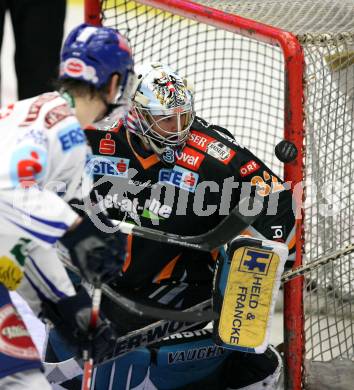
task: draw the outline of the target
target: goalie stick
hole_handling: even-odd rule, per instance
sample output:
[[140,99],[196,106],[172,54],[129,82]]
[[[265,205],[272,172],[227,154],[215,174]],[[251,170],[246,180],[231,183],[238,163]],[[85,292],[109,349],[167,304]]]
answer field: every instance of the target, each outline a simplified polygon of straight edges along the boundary
[[[123,336],[119,337],[116,341],[117,348],[111,356],[107,356],[97,364],[102,364],[113,360],[117,357],[130,352],[140,346],[144,346],[155,343],[167,337],[171,334],[182,331],[195,326],[198,323],[189,323],[165,320],[161,320],[138,330],[133,331]],[[56,363],[44,363],[47,377],[51,383],[60,383],[73,378],[80,374],[81,367],[76,359],[72,358],[65,361]],[[350,244],[342,250],[336,251],[328,255],[313,261],[306,265],[300,266],[283,274],[281,280],[283,284],[297,277],[299,277],[321,266],[337,259],[343,256],[354,252],[354,244]],[[186,315],[188,312],[199,311],[210,309],[211,305],[211,300],[207,300],[184,311]],[[108,290],[109,298],[116,301],[114,290]],[[156,309],[157,311],[162,309]]]
[[[159,308],[139,303],[123,296],[103,283],[102,288],[103,293],[116,304],[139,316],[145,316],[149,315],[153,318],[163,318],[171,320],[196,322],[197,321],[210,321],[216,318],[218,314],[211,310],[190,312],[191,311],[179,311]],[[323,257],[285,272],[283,274],[281,280],[282,283],[286,283],[295,278],[303,276],[319,267],[346,255],[354,252],[354,244],[350,244],[343,249],[333,252]],[[61,260],[63,261],[66,267],[76,273],[78,273],[78,271],[63,254],[59,252]]]
[[[256,197],[251,198],[244,198],[239,203],[216,227],[206,233],[195,236],[184,236],[143,227],[120,221],[115,221],[115,225],[119,225],[119,230],[126,234],[132,234],[141,237],[161,242],[180,245],[198,250],[209,251],[224,245],[240,233],[257,219],[260,214],[263,207],[263,202]],[[104,284],[102,287],[102,292],[118,305],[135,314],[141,316],[147,316],[154,318],[193,322],[200,321],[211,321],[216,317],[212,310],[205,312],[186,313],[182,311],[159,308],[136,302],[114,291],[108,286]],[[67,268],[80,276],[78,269],[70,262],[68,253],[62,246],[58,246],[58,253],[61,260]],[[259,212],[246,216],[240,213],[240,208],[247,211],[251,199],[253,203],[253,210],[259,210]]]
[[[160,308],[140,303],[130,299],[127,297],[120,294],[105,284],[101,284],[101,291],[113,302],[119,306],[127,310],[135,315],[168,320],[198,322],[207,322],[216,318],[216,314],[212,310],[204,311],[194,311],[192,312],[188,310],[182,311]],[[64,263],[66,268],[78,275],[80,275],[79,270],[73,265],[71,263],[67,255],[63,251],[58,252],[60,260]]]
[[[119,337],[116,341],[117,345],[119,346],[112,356],[107,356],[97,364],[102,364],[113,360],[117,357],[132,351],[136,348],[142,346],[146,346],[150,344],[155,343],[165,338],[174,333],[183,331],[195,326],[198,323],[193,323],[179,322],[171,320],[161,320],[140,329],[131,332],[126,335]],[[82,373],[82,368],[76,359],[72,358],[61,362],[53,363],[44,362],[44,366],[47,378],[51,383],[60,383],[73,378]],[[283,273],[281,281],[285,283],[297,277],[300,277],[320,266],[336,260],[343,256],[354,252],[354,244],[350,244],[342,250],[336,251],[328,255],[318,259],[306,265],[300,266],[292,270]],[[203,310],[210,309],[211,305],[211,300],[207,300],[184,311],[186,313],[195,311],[200,312]],[[115,301],[115,292],[108,290],[108,297]]]
[[[83,359],[84,367],[82,383],[81,390],[90,390],[94,363],[91,350],[92,346],[88,345],[83,351]],[[101,299],[102,292],[99,281],[95,283],[97,284],[94,287],[92,297],[92,302],[91,315],[89,327],[89,331],[92,332],[95,330],[99,319],[99,315]]]
[[[204,322],[200,321],[196,323],[170,320],[160,320],[137,330],[132,331],[125,335],[121,336],[115,340],[116,347],[112,354],[105,357],[95,364],[103,364],[116,359],[116,358],[132,351],[139,347],[141,347],[156,343],[173,334],[182,332]],[[82,374],[82,363],[73,357],[64,361],[52,363],[43,362],[46,376],[49,382],[59,384]],[[191,307],[185,310],[185,312],[201,311],[211,308],[211,300],[209,299]]]
[[[161,231],[149,228],[142,227],[121,221],[114,221],[115,225],[119,225],[119,229],[122,233],[135,235],[143,238],[170,244],[178,245],[202,251],[210,251],[227,243],[255,221],[261,213],[264,201],[256,197],[242,199],[236,207],[215,227],[209,231],[203,234],[195,236],[185,236]],[[251,214],[248,208],[251,198],[253,203],[252,210],[260,210],[254,215],[245,215],[241,214],[240,209],[244,210]]]

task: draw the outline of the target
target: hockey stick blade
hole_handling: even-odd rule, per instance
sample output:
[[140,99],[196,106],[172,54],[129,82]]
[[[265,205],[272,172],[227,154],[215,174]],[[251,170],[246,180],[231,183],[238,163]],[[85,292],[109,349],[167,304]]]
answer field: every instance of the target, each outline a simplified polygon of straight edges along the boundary
[[[119,225],[120,231],[126,234],[132,234],[143,238],[166,243],[178,245],[204,251],[210,251],[223,245],[231,241],[234,237],[238,235],[258,218],[261,212],[259,212],[254,215],[245,215],[240,212],[239,209],[247,210],[248,214],[252,214],[248,210],[250,199],[243,198],[238,205],[215,227],[206,233],[195,236],[185,236],[161,231],[149,228],[142,227],[121,221],[115,221],[115,224]],[[252,198],[253,202],[253,210],[262,210],[263,206],[263,202],[257,198]]]

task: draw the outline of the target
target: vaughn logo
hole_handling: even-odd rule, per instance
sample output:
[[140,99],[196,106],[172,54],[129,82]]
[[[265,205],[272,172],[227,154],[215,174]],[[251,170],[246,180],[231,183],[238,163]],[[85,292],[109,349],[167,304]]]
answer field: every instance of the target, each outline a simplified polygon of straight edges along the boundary
[[205,157],[204,155],[190,148],[186,147],[181,151],[183,152],[176,154],[177,164],[189,169],[197,171]]
[[182,351],[170,352],[168,354],[168,364],[184,363],[187,362],[199,360],[203,360],[207,359],[214,358],[221,355],[225,352],[223,348],[219,346],[215,345],[207,345],[202,347],[183,350]]
[[0,310],[0,352],[9,356],[23,359],[34,360],[39,360],[40,358],[36,348],[23,322],[11,304],[3,306]]
[[227,165],[232,158],[233,158],[236,153],[236,152],[232,150],[221,142],[217,141],[215,141],[208,144],[206,151],[209,155],[217,159],[226,165]]

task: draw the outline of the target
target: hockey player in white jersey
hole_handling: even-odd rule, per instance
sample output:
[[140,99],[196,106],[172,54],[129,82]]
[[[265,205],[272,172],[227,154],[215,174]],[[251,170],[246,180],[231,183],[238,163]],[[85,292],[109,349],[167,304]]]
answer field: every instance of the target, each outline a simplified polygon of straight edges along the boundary
[[[87,329],[79,322],[88,318],[90,299],[85,291],[76,292],[56,254],[55,244],[59,241],[68,249],[74,263],[81,271],[83,277],[89,281],[119,271],[119,267],[125,256],[125,236],[119,233],[113,236],[98,230],[84,213],[78,214],[68,202],[85,196],[81,184],[85,166],[89,153],[83,127],[106,116],[108,112],[124,102],[133,68],[131,52],[124,37],[115,30],[102,27],[98,28],[83,24],[74,29],[65,41],[61,56],[60,81],[60,92],[48,93],[7,106],[0,112],[0,131],[1,135],[0,154],[0,376],[0,388],[4,390],[11,389],[43,390],[51,388],[41,373],[42,367],[38,353],[25,326],[10,299],[9,290],[18,290],[38,315],[46,314],[56,326],[74,344],[87,340]],[[93,339],[93,352],[109,346],[110,329],[102,320]],[[109,245],[114,238],[115,246]]]

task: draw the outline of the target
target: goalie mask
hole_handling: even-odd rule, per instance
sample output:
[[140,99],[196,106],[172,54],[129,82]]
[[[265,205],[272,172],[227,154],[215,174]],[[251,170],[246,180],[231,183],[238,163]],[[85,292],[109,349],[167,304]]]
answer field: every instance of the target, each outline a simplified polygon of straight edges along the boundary
[[152,149],[167,163],[174,163],[176,152],[181,149],[189,137],[190,129],[194,119],[194,108],[193,95],[191,90],[183,79],[171,69],[167,66],[160,63],[152,63],[144,66],[137,70],[137,85],[132,96],[132,109],[127,121],[127,128],[140,136],[145,144],[149,144]]

